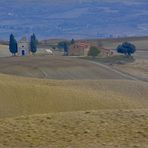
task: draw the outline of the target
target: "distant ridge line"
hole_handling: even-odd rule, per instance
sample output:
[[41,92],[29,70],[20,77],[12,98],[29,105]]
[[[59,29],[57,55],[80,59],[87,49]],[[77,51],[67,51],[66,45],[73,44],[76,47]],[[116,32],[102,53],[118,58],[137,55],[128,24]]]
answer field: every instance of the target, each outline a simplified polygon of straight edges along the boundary
[[[100,38],[88,39],[76,39],[76,41],[90,41],[88,42],[94,41],[92,42],[97,41],[105,41],[120,42],[131,41],[135,41],[148,40],[148,36],[134,36],[130,37],[126,37],[112,38],[102,38],[104,39]],[[45,44],[49,43],[50,42],[56,42],[65,41],[69,39],[63,39],[65,38],[61,39],[63,38],[58,39],[57,37],[57,39],[53,38],[54,39],[50,38],[52,39],[44,39],[39,41],[40,43]],[[4,45],[8,45],[9,43],[9,41],[4,40],[0,40],[0,44]],[[71,40],[70,38],[69,40]]]

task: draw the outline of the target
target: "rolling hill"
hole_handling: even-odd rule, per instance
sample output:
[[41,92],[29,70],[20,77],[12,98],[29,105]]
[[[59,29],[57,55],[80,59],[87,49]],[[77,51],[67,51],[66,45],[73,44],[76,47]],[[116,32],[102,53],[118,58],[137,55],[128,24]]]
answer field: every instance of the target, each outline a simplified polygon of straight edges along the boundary
[[0,75],[0,102],[1,100],[0,109],[0,116],[5,117],[9,116],[30,115],[40,113],[56,112],[89,110],[108,109],[127,109],[146,108],[148,102],[147,83],[139,80],[135,77],[122,73],[111,68],[107,66],[101,64],[75,58],[56,56],[45,56],[40,56],[18,57],[9,57],[0,59],[0,73],[6,74],[8,75]]
[[101,64],[74,58],[55,56],[42,56],[15,57],[0,58],[0,136],[0,147],[5,148],[26,148],[30,147],[39,148],[45,147],[52,148],[56,148],[60,147],[67,148],[87,148],[91,147],[112,148],[116,147],[119,148],[125,147],[132,148],[140,148],[142,147],[147,148],[148,142],[148,94],[148,83],[137,79],[133,76],[117,71],[107,66]]
[[90,62],[88,61],[82,60],[78,58],[67,57],[59,56],[39,55],[39,56],[19,57],[13,57],[1,58],[0,61],[0,72],[4,74],[10,74],[20,76],[31,77],[35,77],[44,79],[48,79],[69,80],[74,80],[79,79],[77,80],[84,79],[82,80],[88,79],[92,79],[96,80],[101,79],[131,79],[131,77],[126,76],[128,75],[119,74],[110,68],[106,68],[102,65],[98,65]]
[[[148,106],[148,92],[147,87],[148,89],[147,83],[140,82],[136,82],[129,80],[124,81],[120,80],[100,80],[96,81],[88,80],[67,80],[63,81],[51,80],[43,80],[10,76],[1,75],[0,78],[0,117],[12,117],[24,115],[41,114],[41,113],[58,112],[81,111],[89,110],[112,109],[146,109]],[[130,92],[128,91],[130,88]]]
[[0,147],[9,148],[9,147],[14,148],[19,147],[23,148],[30,147],[34,147],[39,148],[43,147],[56,148],[61,147],[65,148],[69,147],[76,148],[98,147],[106,148],[123,147],[136,148],[147,147],[148,143],[148,108],[148,83],[132,81],[130,80],[77,80],[45,80],[28,78],[6,75],[0,75]]

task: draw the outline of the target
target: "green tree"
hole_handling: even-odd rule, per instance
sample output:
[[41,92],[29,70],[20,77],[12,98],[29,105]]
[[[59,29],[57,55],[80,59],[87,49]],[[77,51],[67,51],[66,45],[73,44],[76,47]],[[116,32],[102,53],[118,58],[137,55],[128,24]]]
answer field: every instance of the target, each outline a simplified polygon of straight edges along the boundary
[[71,44],[71,43],[67,41],[63,41],[58,43],[58,48],[64,50],[64,54],[65,56],[68,55],[68,50]]
[[63,41],[61,42],[59,42],[57,46],[59,49],[64,49],[64,43],[66,42]]
[[100,50],[98,48],[94,46],[93,46],[91,47],[90,48],[90,49],[88,53],[88,56],[92,56],[94,58],[100,54]]
[[123,43],[116,48],[118,49],[116,49],[118,53],[121,53],[129,56],[132,56],[130,55],[135,53],[136,49],[135,45],[128,42],[125,42]]
[[68,56],[68,49],[69,47],[65,41],[64,46],[64,55],[67,56]]
[[60,49],[64,49],[65,45],[65,43],[68,47],[72,44],[68,41],[62,41],[58,43],[57,47]]
[[37,52],[37,44],[38,42],[36,37],[34,33],[33,35],[31,35],[30,49],[30,50],[33,54]]
[[13,34],[11,34],[10,37],[9,46],[9,50],[12,54],[13,55],[15,56],[18,51],[18,47],[17,42]]

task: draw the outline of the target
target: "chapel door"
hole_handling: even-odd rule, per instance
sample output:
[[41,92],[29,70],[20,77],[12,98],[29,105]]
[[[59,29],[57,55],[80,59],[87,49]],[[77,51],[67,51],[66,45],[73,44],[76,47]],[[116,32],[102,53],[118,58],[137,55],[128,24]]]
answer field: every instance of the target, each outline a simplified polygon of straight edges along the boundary
[[25,50],[22,50],[22,56],[25,56]]

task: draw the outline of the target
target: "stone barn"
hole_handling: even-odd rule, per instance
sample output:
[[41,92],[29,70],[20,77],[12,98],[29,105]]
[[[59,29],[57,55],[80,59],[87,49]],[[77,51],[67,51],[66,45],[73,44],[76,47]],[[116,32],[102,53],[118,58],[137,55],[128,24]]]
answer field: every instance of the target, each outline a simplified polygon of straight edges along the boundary
[[18,42],[18,55],[22,56],[29,55],[30,51],[30,42],[26,39],[28,38],[24,37]]
[[87,56],[90,49],[90,45],[88,43],[82,42],[78,42],[72,45],[71,46],[68,53],[69,56]]

